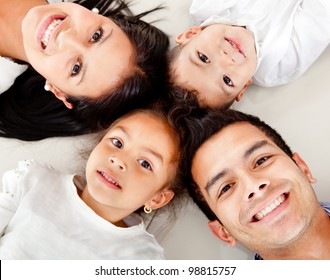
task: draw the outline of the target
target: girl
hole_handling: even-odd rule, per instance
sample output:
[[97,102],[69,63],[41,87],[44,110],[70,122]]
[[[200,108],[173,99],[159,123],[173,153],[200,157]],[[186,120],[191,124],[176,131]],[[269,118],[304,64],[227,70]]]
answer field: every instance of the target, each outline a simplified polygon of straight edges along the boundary
[[152,235],[146,232],[142,219],[137,213],[142,209],[147,213],[164,206],[170,202],[174,196],[179,198],[184,189],[178,181],[177,168],[181,158],[181,141],[170,116],[159,110],[148,109],[131,112],[115,121],[102,139],[93,150],[87,162],[84,181],[76,175],[62,174],[33,160],[20,162],[17,169],[6,172],[3,178],[3,191],[0,195],[0,259],[164,259],[163,250]]
[[[63,3],[49,4],[44,0],[0,0],[0,31],[3,39],[0,43],[0,55],[25,63],[29,63],[37,72],[31,69],[6,92],[5,96],[1,96],[0,130],[3,136],[19,138],[25,140],[34,140],[54,136],[75,135],[106,128],[112,120],[131,109],[143,106],[155,97],[151,93],[151,88],[162,87],[166,71],[166,54],[169,44],[169,38],[161,31],[139,19],[150,12],[134,16],[123,0],[76,1],[89,9],[75,3]],[[17,20],[12,21],[13,14]],[[23,130],[17,132],[18,127]]]

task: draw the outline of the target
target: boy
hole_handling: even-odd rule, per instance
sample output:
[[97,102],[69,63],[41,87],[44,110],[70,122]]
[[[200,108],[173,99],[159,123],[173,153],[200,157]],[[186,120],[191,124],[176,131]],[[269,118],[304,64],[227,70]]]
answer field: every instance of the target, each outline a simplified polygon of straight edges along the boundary
[[320,0],[314,1],[308,0],[288,1],[284,0],[274,1],[267,0],[241,1],[193,0],[190,10],[193,20],[200,25],[191,28],[176,37],[176,42],[180,45],[173,49],[170,55],[172,80],[177,84],[190,90],[195,91],[202,105],[214,107],[219,106],[227,108],[235,101],[239,101],[248,87],[252,82],[258,85],[267,87],[285,84],[297,78],[303,74],[328,46],[330,41],[330,2],[326,0]]

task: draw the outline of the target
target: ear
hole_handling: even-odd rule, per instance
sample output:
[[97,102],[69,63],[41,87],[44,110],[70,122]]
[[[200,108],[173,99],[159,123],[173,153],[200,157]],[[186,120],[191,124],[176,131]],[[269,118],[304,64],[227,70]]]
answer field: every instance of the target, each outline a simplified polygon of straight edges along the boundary
[[170,189],[165,189],[157,193],[149,202],[145,203],[154,210],[160,208],[164,206],[170,202],[174,196],[174,192]]
[[65,94],[63,92],[53,85],[47,82],[46,81],[47,87],[48,85],[50,91],[55,95],[55,97],[62,101],[64,104],[68,109],[72,109],[73,108],[73,104],[67,101]]
[[309,168],[305,162],[299,155],[298,153],[294,153],[292,157],[293,159],[301,170],[304,172],[308,179],[310,183],[316,183],[317,180],[313,177],[311,172]]
[[252,85],[252,79],[250,79],[245,85],[243,88],[238,94],[235,99],[238,103],[239,102],[243,96],[245,92],[248,88],[251,83]]
[[209,221],[208,225],[213,234],[218,238],[229,244],[232,248],[233,247],[236,245],[236,239],[227,231],[223,225],[221,225],[219,221],[215,220],[210,222]]
[[198,26],[193,26],[184,32],[178,35],[177,35],[176,39],[176,43],[180,45],[186,44],[188,42],[195,36],[201,32],[202,31],[202,27]]

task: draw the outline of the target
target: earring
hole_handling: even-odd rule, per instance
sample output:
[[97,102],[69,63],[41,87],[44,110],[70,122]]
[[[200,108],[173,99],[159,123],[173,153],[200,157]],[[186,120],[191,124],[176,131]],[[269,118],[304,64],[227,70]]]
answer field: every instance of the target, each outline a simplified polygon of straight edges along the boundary
[[95,7],[91,10],[91,11],[97,14],[99,14],[99,9]]
[[46,91],[50,91],[50,86],[46,83],[45,82],[44,89]]
[[148,214],[152,212],[152,208],[145,205],[144,208],[144,212]]

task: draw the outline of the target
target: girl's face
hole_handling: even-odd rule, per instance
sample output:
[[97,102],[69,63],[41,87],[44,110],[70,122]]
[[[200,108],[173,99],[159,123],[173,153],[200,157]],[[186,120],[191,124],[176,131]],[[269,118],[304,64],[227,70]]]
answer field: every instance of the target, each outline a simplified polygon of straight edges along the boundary
[[164,190],[163,186],[173,178],[178,164],[177,155],[179,153],[177,139],[168,125],[155,116],[145,112],[139,112],[123,118],[114,123],[105,136],[94,149],[91,154],[87,163],[86,170],[86,176],[87,184],[83,196],[87,204],[93,209],[102,209],[108,213],[120,213],[123,217],[135,211],[145,204],[153,205],[152,199],[160,199]]
[[29,62],[41,75],[45,77],[52,86],[51,90],[58,95],[85,96],[92,98],[96,98],[110,91],[120,80],[124,76],[131,72],[134,66],[135,49],[127,36],[118,25],[106,17],[96,14],[77,4],[71,3],[60,3],[38,6],[30,10],[23,20],[22,28],[24,48]]

